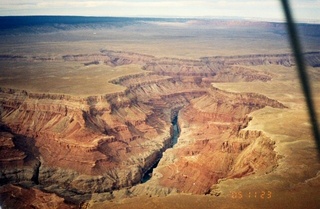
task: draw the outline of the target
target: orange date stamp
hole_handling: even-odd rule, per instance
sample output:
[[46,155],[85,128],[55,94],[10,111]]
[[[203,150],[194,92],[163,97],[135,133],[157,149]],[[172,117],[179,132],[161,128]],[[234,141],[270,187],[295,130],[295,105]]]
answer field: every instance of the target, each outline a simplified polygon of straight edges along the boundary
[[230,195],[232,199],[250,199],[254,199],[267,200],[272,198],[272,192],[267,190],[263,190],[261,191],[251,191],[247,192],[237,191],[230,192]]

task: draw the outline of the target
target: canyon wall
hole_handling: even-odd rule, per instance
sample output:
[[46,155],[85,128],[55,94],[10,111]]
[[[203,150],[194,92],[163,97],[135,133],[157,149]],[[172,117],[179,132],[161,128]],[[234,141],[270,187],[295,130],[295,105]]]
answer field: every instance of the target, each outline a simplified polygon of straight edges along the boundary
[[[158,118],[155,119],[149,106],[137,104],[134,100],[130,100],[123,94],[112,95],[84,98],[62,95],[36,94],[18,90],[1,89],[1,122],[5,128],[2,133],[3,149],[1,164],[2,172],[2,180],[6,182],[32,181],[57,192],[60,187],[78,193],[86,193],[108,191],[139,183],[145,169],[150,166],[153,162],[170,143],[170,126],[164,121]],[[165,126],[161,130],[149,125],[154,120]],[[9,157],[6,153],[13,155]]]
[[261,95],[253,94],[239,94],[222,91],[215,88],[211,88],[208,94],[195,99],[185,108],[180,111],[179,118],[179,122],[181,129],[181,134],[178,142],[174,149],[168,150],[156,169],[155,170],[155,177],[159,177],[159,184],[164,187],[175,188],[180,192],[198,194],[207,194],[211,192],[211,187],[221,179],[237,178],[256,173],[263,173],[272,171],[277,166],[277,156],[274,150],[275,142],[262,132],[258,130],[254,131],[244,130],[250,120],[248,116],[249,113],[266,106],[270,106],[276,108],[286,108],[283,104]]

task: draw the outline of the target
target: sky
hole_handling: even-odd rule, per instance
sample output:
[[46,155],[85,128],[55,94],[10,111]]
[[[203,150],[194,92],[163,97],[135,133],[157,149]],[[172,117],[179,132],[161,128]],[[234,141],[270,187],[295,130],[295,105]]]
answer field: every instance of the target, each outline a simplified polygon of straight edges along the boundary
[[[283,16],[281,7],[280,0],[148,0],[60,0],[0,0],[0,16],[23,15],[69,15],[92,16],[106,16],[139,17],[234,17],[260,19],[279,20],[283,20]],[[296,21],[303,21],[320,22],[320,0],[290,0]]]

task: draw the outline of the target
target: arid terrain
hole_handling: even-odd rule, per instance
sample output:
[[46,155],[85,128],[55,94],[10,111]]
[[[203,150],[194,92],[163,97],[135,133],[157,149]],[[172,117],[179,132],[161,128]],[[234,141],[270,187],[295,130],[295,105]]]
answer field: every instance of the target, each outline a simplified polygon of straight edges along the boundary
[[[315,208],[320,208],[320,167],[319,156],[313,137],[304,100],[284,24],[228,20],[122,18],[100,23],[63,23],[32,25],[2,26],[0,38],[0,207],[6,208],[247,208]],[[311,81],[315,106],[320,106],[320,25],[300,24],[299,28],[304,50],[304,56]]]

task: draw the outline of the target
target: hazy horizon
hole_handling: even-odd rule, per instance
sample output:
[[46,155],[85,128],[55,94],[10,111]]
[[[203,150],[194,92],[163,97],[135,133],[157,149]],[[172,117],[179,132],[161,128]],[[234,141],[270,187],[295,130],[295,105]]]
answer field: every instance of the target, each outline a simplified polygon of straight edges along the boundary
[[[171,18],[214,18],[237,19],[262,20],[267,21],[284,21],[284,19],[280,1],[274,0],[263,1],[243,0],[238,1],[210,0],[203,0],[199,1],[189,0],[161,0],[149,1],[141,0],[135,1],[131,0],[111,1],[92,0],[70,1],[55,0],[48,2],[32,0],[27,1],[21,0],[13,0],[0,3],[0,16],[81,16],[104,17],[138,17]],[[291,0],[291,5],[297,22],[320,22],[318,11],[320,11],[320,0]]]

